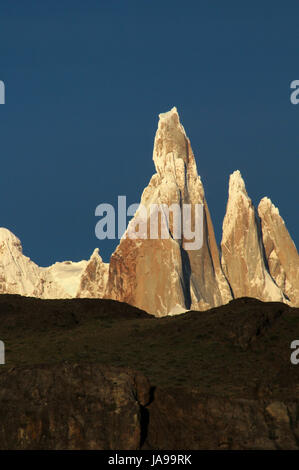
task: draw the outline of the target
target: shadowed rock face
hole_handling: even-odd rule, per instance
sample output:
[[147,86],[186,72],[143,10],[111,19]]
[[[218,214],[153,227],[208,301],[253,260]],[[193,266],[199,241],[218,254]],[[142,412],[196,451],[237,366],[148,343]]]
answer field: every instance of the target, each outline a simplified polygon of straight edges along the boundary
[[142,418],[141,407],[148,404],[150,397],[150,387],[146,378],[138,373],[84,363],[80,365],[63,364],[52,366],[37,366],[29,368],[16,368],[6,372],[0,371],[0,449],[137,449],[141,446],[142,432]]
[[156,389],[154,399],[148,408],[150,418],[146,445],[150,448],[179,450],[183,449],[202,450],[273,450],[277,449],[294,450],[299,448],[298,443],[299,428],[298,415],[299,408],[297,400],[287,403],[281,401],[240,399],[232,399],[225,397],[202,396],[195,390],[164,390]]
[[176,203],[181,209],[184,204],[190,204],[194,215],[195,204],[203,204],[203,244],[201,249],[190,249],[186,240],[175,239],[173,223],[170,217],[169,229],[170,239],[163,239],[159,231],[159,239],[143,239],[133,240],[125,237],[140,218],[140,212],[137,211],[119,245],[111,258],[106,297],[127,302],[158,316],[179,313],[191,308],[202,310],[228,302],[231,298],[230,289],[221,269],[213,227],[200,178],[197,173],[196,164],[189,140],[181,123],[175,107],[171,111],[161,114],[155,139],[153,157],[157,173],[153,175],[149,184],[142,194],[141,204],[147,208],[147,224],[146,233],[149,237],[148,222],[150,204],[164,204],[169,206]]
[[293,241],[277,208],[272,204],[271,200],[267,198],[263,198],[258,207],[258,211],[261,222],[263,242],[267,261],[270,273],[272,277],[288,299],[289,299],[292,305],[299,306],[299,258],[297,250]]
[[0,450],[63,450],[122,450],[153,449],[179,450],[228,449],[298,449],[299,425],[298,400],[284,401],[262,397],[258,399],[242,399],[201,395],[197,390],[179,388],[154,390],[143,375],[127,369],[110,368],[94,364],[83,363],[36,366],[32,367],[17,367],[7,371],[0,370]]
[[264,255],[259,224],[255,209],[246,191],[244,182],[239,171],[235,171],[230,177],[229,186],[229,194],[226,212],[223,224],[223,233],[221,245],[222,253],[221,259],[223,271],[228,280],[235,298],[246,296],[255,298],[266,301],[284,301],[286,300],[281,290],[275,283],[269,273],[265,263]]
[[[271,302],[267,303],[247,298],[234,300],[225,305],[200,314],[192,312],[169,318],[155,318],[131,306],[111,300],[97,299],[44,300],[7,295],[0,295],[0,336],[6,345],[6,365],[0,366],[0,449],[180,449],[299,449],[299,367],[290,361],[291,342],[299,336],[299,310],[282,303]],[[136,368],[145,372],[135,372]]]

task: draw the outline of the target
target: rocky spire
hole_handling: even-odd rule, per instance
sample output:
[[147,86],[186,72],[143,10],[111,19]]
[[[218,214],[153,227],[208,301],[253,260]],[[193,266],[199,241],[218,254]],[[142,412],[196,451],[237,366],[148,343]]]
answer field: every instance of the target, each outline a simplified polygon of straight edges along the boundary
[[76,296],[83,298],[99,298],[103,297],[106,287],[108,276],[109,263],[104,263],[99,253],[99,249],[97,247],[93,253],[90,259],[87,263],[81,275],[79,280],[79,284]]
[[295,245],[278,210],[274,205],[269,198],[265,197],[260,201],[258,208],[258,213],[261,221],[262,235],[265,253],[270,273],[272,277],[290,301],[293,306],[299,306],[299,256]]
[[229,193],[225,217],[223,223],[223,233],[221,245],[222,253],[222,267],[224,272],[233,292],[235,298],[246,296],[260,299],[266,301],[284,301],[285,299],[281,290],[273,280],[268,271],[265,262],[259,222],[255,209],[246,191],[245,184],[239,171],[235,171],[230,177],[229,184]]
[[[175,106],[170,111],[159,115],[159,121],[154,143],[153,155],[153,159],[157,173],[162,179],[170,181],[175,180],[180,190],[184,192],[186,184],[191,180],[197,180],[198,176],[195,159],[191,147],[190,142],[186,135],[184,128],[180,122],[178,113]],[[203,197],[203,188],[201,197]]]
[[[235,171],[230,177],[228,202],[224,220],[221,246],[222,254],[220,262],[213,226],[200,177],[197,172],[196,163],[190,142],[182,125],[176,107],[160,115],[154,143],[153,156],[156,171],[141,197],[141,205],[130,222],[125,233],[111,258],[110,265],[104,263],[97,248],[88,261],[73,262],[69,261],[59,262],[44,268],[38,266],[23,254],[20,240],[7,229],[0,228],[0,293],[10,293],[43,298],[106,297],[129,303],[157,316],[177,314],[191,309],[204,310],[227,303],[234,297],[250,296],[265,301],[282,301],[299,307],[299,257],[295,246],[277,209],[268,198],[263,198],[259,205],[257,214],[247,193],[245,184],[239,171]],[[199,228],[202,235],[201,247],[191,247],[187,236],[176,237],[176,225],[170,213],[173,207],[179,208],[179,222],[183,227],[186,216],[183,209],[187,204],[191,208],[192,230],[195,226],[194,218],[196,206],[201,204],[202,216]],[[152,208],[156,205],[163,208],[158,218],[158,227],[156,238],[152,236],[149,222]]]
[[[141,204],[149,209],[152,204],[164,204],[168,207],[176,203],[182,208],[183,204],[190,204],[194,212],[195,204],[203,204],[203,243],[200,249],[188,249],[184,239],[180,240],[172,236],[168,239],[128,239],[126,233],[111,258],[106,296],[111,298],[129,303],[158,316],[179,313],[192,308],[201,310],[228,302],[231,298],[230,288],[222,272],[213,227],[205,197],[202,182],[197,173],[196,164],[190,142],[180,121],[176,107],[167,112],[159,115],[159,121],[154,143],[153,158],[157,172],[152,177],[141,198]],[[129,226],[136,225],[136,220],[139,216],[138,210]],[[170,221],[169,228],[170,234],[173,235],[173,226]]]

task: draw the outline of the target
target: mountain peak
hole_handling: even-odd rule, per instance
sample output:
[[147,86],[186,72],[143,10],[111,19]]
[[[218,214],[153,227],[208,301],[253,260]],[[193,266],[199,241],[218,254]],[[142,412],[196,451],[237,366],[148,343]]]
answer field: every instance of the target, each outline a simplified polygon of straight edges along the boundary
[[99,248],[97,248],[99,247],[95,248],[92,254],[90,259],[95,258],[100,258],[101,260],[101,257],[99,253]]
[[238,220],[242,219],[244,214],[254,211],[253,207],[252,202],[247,193],[245,183],[239,170],[236,170],[230,175],[229,180],[228,198],[227,202],[226,213],[223,222],[223,233],[222,242],[225,243],[227,238],[231,238],[231,233],[235,230],[236,224],[239,224]]
[[12,248],[17,250],[18,252],[22,253],[22,248],[21,241],[9,230],[3,227],[0,227],[0,245],[2,245],[2,251],[5,246],[6,246],[10,247],[10,251]]
[[226,212],[223,223],[223,232],[221,246],[222,256],[221,260],[223,270],[229,283],[235,298],[246,296],[268,301],[284,301],[285,299],[282,292],[270,276],[264,261],[263,249],[261,243],[261,234],[254,207],[247,193],[244,181],[241,175],[240,171],[236,170],[230,177],[229,184],[229,194]]
[[187,173],[197,177],[196,165],[190,143],[184,128],[181,123],[176,107],[173,107],[170,111],[159,114],[158,128],[156,133],[153,152],[153,158],[157,173],[162,176],[168,175],[170,178],[175,179],[180,175]]
[[[129,303],[158,316],[180,313],[191,308],[202,310],[219,305],[231,300],[231,292],[220,266],[218,247],[216,243],[213,226],[204,194],[204,189],[196,167],[196,163],[190,142],[182,125],[176,107],[159,115],[159,121],[154,143],[153,158],[157,173],[153,175],[141,198],[141,204],[147,208],[152,204],[166,204],[169,208],[173,203],[181,207],[188,203],[194,213],[195,205],[203,204],[203,219],[202,223],[203,241],[201,249],[193,248],[183,239],[156,237],[144,240],[136,240],[123,237],[110,260],[109,275],[105,297]],[[135,227],[138,220],[136,215],[129,223]],[[169,234],[173,233],[173,222],[169,222]]]
[[278,208],[276,208],[269,198],[265,197],[260,202],[258,209],[258,213],[260,218],[262,231],[262,236],[265,255],[271,276],[290,301],[292,305],[299,306],[299,256],[295,245],[288,231],[284,221],[280,215]]
[[231,196],[234,194],[243,193],[247,198],[248,196],[244,180],[242,177],[241,173],[239,170],[235,170],[230,176],[229,183],[229,196]]
[[[240,171],[236,170],[230,175],[228,197],[221,244],[221,263],[212,221],[190,141],[180,120],[177,107],[160,114],[154,142],[153,157],[156,169],[141,197],[141,204],[147,211],[145,238],[126,236],[134,230],[140,231],[139,212],[130,220],[128,228],[108,263],[104,263],[97,247],[89,259],[78,262],[58,262],[42,269],[23,254],[20,240],[6,228],[0,228],[0,293],[15,293],[43,298],[104,297],[128,303],[158,316],[180,313],[189,309],[203,310],[227,303],[234,297],[253,297],[265,301],[281,301],[297,306],[299,301],[299,258],[298,253],[278,210],[267,196],[262,199],[258,207],[258,214],[248,194]],[[158,233],[152,235],[149,228],[151,205],[166,207],[173,212],[174,208],[184,209],[187,204],[193,214],[198,205],[202,205],[202,219],[198,225],[194,219],[192,231],[194,242],[201,229],[201,246],[190,241],[190,236],[181,233],[175,237],[174,213],[163,212],[168,221],[166,236],[162,232],[162,218],[157,217]],[[187,220],[181,212],[181,223]]]
[[162,123],[162,121],[166,121],[179,122],[180,120],[178,112],[176,107],[174,106],[168,111],[159,114],[159,119]]
[[9,230],[7,228],[1,227],[0,228],[0,242],[10,239],[16,239],[18,240],[16,236]]
[[273,214],[280,215],[279,213],[279,209],[272,203],[271,199],[267,197],[263,197],[260,202],[258,208],[259,213],[264,213],[267,211],[269,211],[273,213]]

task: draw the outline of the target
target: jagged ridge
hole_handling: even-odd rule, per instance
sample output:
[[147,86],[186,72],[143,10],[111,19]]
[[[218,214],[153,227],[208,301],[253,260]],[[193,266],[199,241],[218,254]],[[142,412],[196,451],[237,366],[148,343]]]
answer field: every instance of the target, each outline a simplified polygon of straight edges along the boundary
[[299,257],[295,246],[277,209],[268,198],[263,198],[256,211],[247,193],[244,181],[238,170],[230,176],[228,202],[223,224],[223,234],[221,244],[221,261],[215,238],[213,226],[203,187],[196,165],[190,142],[182,125],[176,107],[159,115],[159,121],[154,143],[153,156],[156,172],[143,192],[140,203],[149,210],[150,204],[177,204],[182,208],[183,204],[190,204],[193,210],[196,204],[203,204],[203,245],[201,249],[189,250],[186,240],[173,238],[173,224],[169,224],[170,239],[130,239],[125,235],[136,226],[140,215],[138,210],[130,222],[127,230],[111,257],[110,264],[104,264],[96,248],[89,261],[56,263],[48,268],[41,268],[23,254],[20,240],[7,229],[0,228],[0,293],[12,293],[43,298],[104,297],[126,302],[157,316],[178,314],[191,309],[202,310],[225,304],[233,298],[249,296],[264,300],[284,302],[295,306],[299,305]]

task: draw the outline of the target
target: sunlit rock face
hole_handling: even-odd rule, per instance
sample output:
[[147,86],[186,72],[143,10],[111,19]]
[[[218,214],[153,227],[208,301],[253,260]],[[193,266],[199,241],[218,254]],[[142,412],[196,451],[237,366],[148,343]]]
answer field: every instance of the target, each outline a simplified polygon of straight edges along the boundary
[[0,228],[0,293],[4,293],[26,295],[34,295],[34,293],[37,289],[41,289],[40,274],[39,267],[27,257],[23,255],[21,241],[11,232],[5,228]]
[[230,176],[228,202],[223,224],[220,260],[211,218],[190,142],[182,125],[176,107],[160,115],[154,143],[153,158],[156,171],[142,195],[140,203],[109,263],[104,263],[97,248],[88,260],[57,262],[48,267],[40,267],[23,254],[21,241],[6,228],[0,228],[0,293],[18,294],[48,299],[82,297],[95,298],[109,298],[128,303],[156,316],[175,315],[190,310],[204,310],[225,304],[233,298],[252,297],[265,301],[280,301],[299,307],[299,259],[297,250],[277,209],[268,198],[262,198],[257,212],[248,195],[240,172],[236,171]]
[[265,254],[271,276],[293,306],[299,306],[299,256],[295,245],[278,210],[271,201],[270,199],[265,197],[261,201],[258,207],[258,212],[261,222],[262,234]]
[[108,265],[102,261],[97,249],[94,252],[89,261],[83,260],[79,262],[66,261],[62,262],[58,262],[48,267],[40,267],[23,254],[22,246],[20,240],[11,232],[8,229],[0,228],[0,293],[18,294],[20,295],[51,299],[81,297],[102,297],[104,293],[108,275]]
[[255,298],[266,301],[284,301],[286,300],[281,289],[276,284],[268,271],[265,260],[259,221],[254,207],[247,193],[243,179],[239,171],[235,171],[230,177],[229,186],[229,193],[225,217],[223,224],[223,233],[221,245],[222,255],[222,268],[229,283],[235,298],[246,296]]
[[97,247],[93,253],[90,259],[87,263],[79,279],[79,283],[76,296],[84,298],[99,298],[103,297],[106,287],[108,277],[109,263],[104,263],[99,253],[99,249]]
[[[111,257],[106,297],[127,302],[157,316],[180,313],[191,308],[202,310],[228,302],[231,298],[230,288],[222,272],[212,223],[204,194],[204,189],[197,171],[195,160],[189,140],[181,123],[176,108],[159,116],[159,122],[154,144],[153,157],[156,171],[142,195],[141,203],[146,209],[146,214],[142,220],[146,220],[146,239],[131,239],[131,235],[141,219],[141,210],[137,210],[117,248]],[[193,224],[195,230],[195,204],[203,205],[202,236],[202,247],[190,246],[191,237],[177,238],[173,219],[169,217],[168,239],[162,237],[163,219],[159,219],[159,235],[157,239],[150,238],[149,222],[150,208],[154,204],[165,204],[167,208],[176,203],[182,214],[184,204],[190,204]]]

